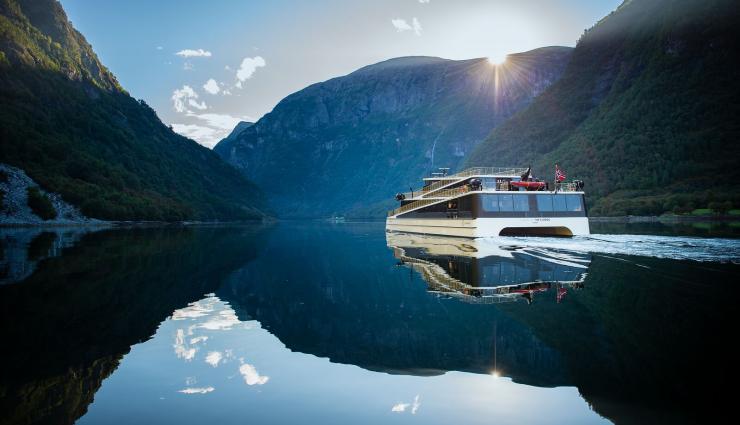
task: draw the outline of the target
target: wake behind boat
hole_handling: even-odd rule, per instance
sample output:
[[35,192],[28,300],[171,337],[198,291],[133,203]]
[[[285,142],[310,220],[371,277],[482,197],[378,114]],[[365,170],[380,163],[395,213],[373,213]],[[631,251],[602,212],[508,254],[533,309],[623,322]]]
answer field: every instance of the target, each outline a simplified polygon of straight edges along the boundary
[[565,175],[556,165],[556,177],[553,183],[531,178],[531,169],[515,168],[474,167],[449,176],[445,168],[431,177],[424,178],[424,185],[421,189],[395,195],[401,206],[389,212],[386,221],[386,231],[392,231],[476,238],[498,236],[569,236],[590,234],[584,199],[583,182],[579,180],[565,182]]

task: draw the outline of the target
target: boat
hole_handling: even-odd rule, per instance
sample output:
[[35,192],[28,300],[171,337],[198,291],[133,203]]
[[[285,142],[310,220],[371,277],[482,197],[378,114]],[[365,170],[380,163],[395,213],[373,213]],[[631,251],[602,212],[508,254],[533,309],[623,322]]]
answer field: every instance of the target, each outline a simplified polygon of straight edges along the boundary
[[449,175],[446,168],[423,179],[424,185],[420,189],[395,195],[400,205],[396,209],[389,211],[386,220],[386,231],[473,238],[503,236],[558,236],[563,237],[589,235],[590,231],[585,202],[584,183],[580,180],[546,182],[531,178],[530,170],[525,168],[505,167],[474,167]]

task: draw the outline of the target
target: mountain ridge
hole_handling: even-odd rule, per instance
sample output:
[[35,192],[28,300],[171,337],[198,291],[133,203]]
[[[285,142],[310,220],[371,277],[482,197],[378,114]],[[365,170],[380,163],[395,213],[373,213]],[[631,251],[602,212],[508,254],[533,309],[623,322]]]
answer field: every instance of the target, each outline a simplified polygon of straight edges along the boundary
[[[551,47],[512,56],[511,67],[496,68],[484,58],[458,61],[431,57],[413,57],[395,58],[363,67],[346,75],[311,85],[286,97],[270,112],[236,138],[218,143],[213,150],[269,193],[272,207],[286,217],[320,217],[336,214],[359,216],[378,216],[394,204],[393,194],[419,184],[420,178],[439,166],[458,167],[465,155],[497,125],[526,104],[545,87],[555,81],[564,68],[571,51],[568,47]],[[517,71],[515,81],[508,69]]]
[[736,166],[738,151],[737,99],[740,95],[740,86],[730,71],[739,60],[732,44],[739,34],[733,23],[739,18],[738,8],[733,2],[721,0],[704,1],[688,0],[676,1],[645,0],[626,2],[583,34],[561,79],[546,90],[530,105],[499,127],[468,157],[467,165],[488,165],[514,161],[532,163],[540,176],[551,179],[557,162],[573,177],[585,179],[590,213],[596,215],[654,215],[670,212],[682,213],[712,205],[739,204],[732,185],[740,176]]
[[108,220],[156,220],[160,221],[261,219],[265,216],[264,195],[252,184],[210,150],[174,132],[160,121],[155,112],[144,101],[133,99],[99,60],[83,36],[73,28],[60,4],[53,0],[0,0],[0,105],[0,131],[4,142],[0,146],[0,162],[22,169],[47,191],[58,193],[68,202],[80,208],[85,216]]

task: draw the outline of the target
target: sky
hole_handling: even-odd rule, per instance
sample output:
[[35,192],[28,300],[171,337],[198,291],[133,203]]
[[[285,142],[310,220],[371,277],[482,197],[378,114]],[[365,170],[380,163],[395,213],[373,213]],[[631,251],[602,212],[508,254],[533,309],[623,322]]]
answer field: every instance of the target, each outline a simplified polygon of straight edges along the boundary
[[311,84],[347,74],[363,66],[396,57],[422,55],[459,60],[486,57],[502,60],[506,55],[551,45],[574,46],[581,34],[620,4],[621,0],[321,0],[216,0],[206,1],[172,0],[60,0],[71,22],[88,40],[102,61],[131,95],[148,103],[164,122],[181,133],[210,148],[227,135],[240,120],[255,121],[272,110],[281,99]]

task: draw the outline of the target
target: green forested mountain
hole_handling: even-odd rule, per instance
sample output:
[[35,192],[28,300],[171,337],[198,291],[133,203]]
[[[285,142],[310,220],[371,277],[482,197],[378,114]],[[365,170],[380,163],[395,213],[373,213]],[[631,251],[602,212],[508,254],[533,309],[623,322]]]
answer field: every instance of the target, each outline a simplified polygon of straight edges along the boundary
[[263,199],[260,191],[214,153],[191,140],[178,135],[160,121],[153,110],[142,101],[135,100],[124,91],[114,77],[101,63],[83,36],[72,27],[59,3],[54,0],[0,0],[0,161],[21,168],[46,190],[60,193],[65,200],[80,207],[83,213],[94,218],[121,220],[244,219],[261,218]]
[[738,204],[740,197],[736,188],[739,178],[740,82],[737,77],[740,6],[733,0],[629,0],[582,35],[562,78],[542,93],[531,105],[497,128],[468,158],[468,165],[534,164],[538,175],[552,179],[553,164],[558,163],[573,177],[585,179],[591,213],[604,215],[657,214],[669,211],[681,212],[714,205],[723,208]]
[[562,74],[572,49],[565,47],[547,47],[510,56],[505,67],[494,67],[485,59],[456,61],[430,57],[407,57],[393,59],[362,68],[348,75],[312,85],[283,99],[271,112],[236,136],[225,139],[215,147],[215,151],[242,171],[245,175],[270,193],[270,200],[280,215],[298,217],[320,217],[337,213],[357,216],[384,215],[386,209],[395,205],[394,194],[421,185],[420,178],[439,167],[458,167],[469,152],[488,135],[491,129],[525,106]]

